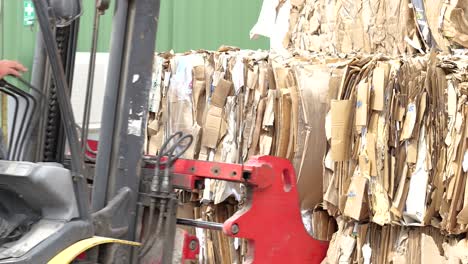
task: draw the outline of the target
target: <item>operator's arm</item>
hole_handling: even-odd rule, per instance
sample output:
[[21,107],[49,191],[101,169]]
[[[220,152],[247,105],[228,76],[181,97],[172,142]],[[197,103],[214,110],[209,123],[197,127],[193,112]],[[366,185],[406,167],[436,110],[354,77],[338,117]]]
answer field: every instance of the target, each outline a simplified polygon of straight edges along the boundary
[[8,75],[21,76],[21,73],[27,71],[27,69],[21,64],[19,62],[7,60],[0,60],[0,79],[4,79],[3,78]]

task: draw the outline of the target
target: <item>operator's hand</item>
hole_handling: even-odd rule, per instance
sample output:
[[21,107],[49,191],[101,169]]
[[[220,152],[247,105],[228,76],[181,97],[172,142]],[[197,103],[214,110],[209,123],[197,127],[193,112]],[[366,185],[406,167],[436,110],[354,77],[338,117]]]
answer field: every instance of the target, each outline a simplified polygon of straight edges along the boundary
[[5,60],[0,60],[0,79],[3,79],[5,76],[10,75],[17,76],[17,77],[21,76],[22,71],[23,72],[26,72],[27,70],[23,65],[15,61]]

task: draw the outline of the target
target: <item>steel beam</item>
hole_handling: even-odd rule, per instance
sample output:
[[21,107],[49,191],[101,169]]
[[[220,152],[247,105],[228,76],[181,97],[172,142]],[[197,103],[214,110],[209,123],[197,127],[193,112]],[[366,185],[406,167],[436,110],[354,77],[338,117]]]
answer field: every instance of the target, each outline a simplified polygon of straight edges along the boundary
[[[129,240],[135,240],[136,216],[139,182],[148,111],[148,97],[151,86],[154,51],[159,13],[160,0],[118,0],[116,4],[116,9],[114,17],[109,66],[103,110],[97,159],[93,195],[93,210],[97,211],[103,208],[123,188],[128,187],[131,191],[126,205],[114,215],[111,220],[113,228],[128,227],[128,231],[122,238]],[[131,259],[131,248],[120,247],[114,255],[119,257],[113,259],[114,263],[128,263]]]

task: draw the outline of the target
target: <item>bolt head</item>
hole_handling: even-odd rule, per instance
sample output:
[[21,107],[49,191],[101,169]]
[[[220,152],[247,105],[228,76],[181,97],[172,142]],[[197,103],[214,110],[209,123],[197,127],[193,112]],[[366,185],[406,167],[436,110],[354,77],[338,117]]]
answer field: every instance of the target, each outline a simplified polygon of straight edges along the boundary
[[239,226],[237,224],[233,224],[231,227],[231,231],[234,235],[238,233],[239,231]]
[[193,240],[190,241],[189,246],[190,250],[194,251],[198,247],[198,243],[197,241],[193,239]]

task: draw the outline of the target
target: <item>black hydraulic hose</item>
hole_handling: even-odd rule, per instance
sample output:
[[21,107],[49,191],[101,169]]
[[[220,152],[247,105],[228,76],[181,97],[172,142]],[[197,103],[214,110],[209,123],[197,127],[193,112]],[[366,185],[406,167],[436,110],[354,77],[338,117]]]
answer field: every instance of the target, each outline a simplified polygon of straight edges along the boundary
[[[161,147],[155,161],[155,173],[154,173],[151,185],[151,194],[154,195],[160,193],[168,195],[172,190],[172,186],[170,180],[170,170],[174,162],[184,154],[191,145],[193,141],[193,135],[185,134],[179,130],[168,138]],[[152,234],[148,233],[142,244],[143,244],[139,256],[142,257],[150,250],[152,244],[154,243],[161,232],[163,217],[169,202],[161,198],[160,202],[158,219],[156,223],[156,231]],[[150,203],[148,225],[150,229],[153,224],[156,200],[153,196]],[[160,178],[160,167],[164,165],[164,176],[162,182]],[[174,140],[173,146],[168,147],[170,142]],[[188,141],[185,145],[181,144],[186,140]],[[166,157],[166,161],[162,159]]]

